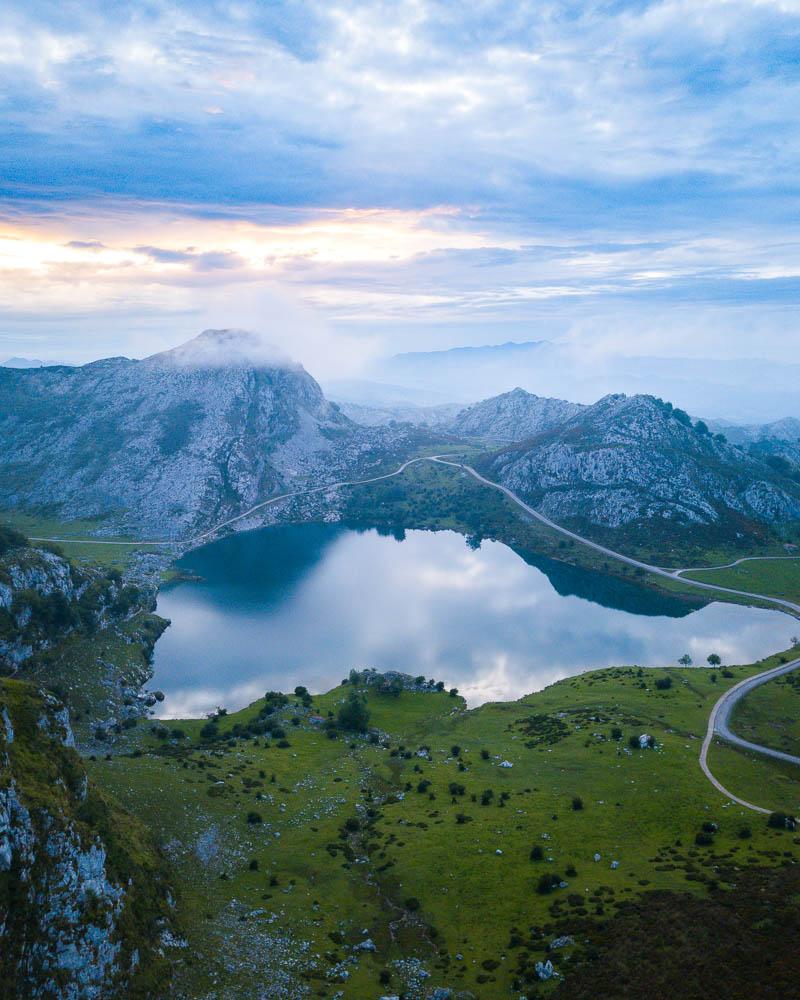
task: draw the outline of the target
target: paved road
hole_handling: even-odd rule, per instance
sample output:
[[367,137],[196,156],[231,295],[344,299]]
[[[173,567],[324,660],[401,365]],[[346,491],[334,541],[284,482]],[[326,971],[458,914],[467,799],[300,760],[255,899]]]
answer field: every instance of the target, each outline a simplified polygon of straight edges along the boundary
[[[487,479],[470,466],[436,456],[429,460],[462,469],[484,484],[501,492],[527,513],[553,530],[609,557],[658,576],[675,580],[676,573],[686,571],[667,569],[649,564],[623,554],[592,541],[554,522],[533,508],[507,487]],[[680,582],[686,585],[710,591],[727,593],[769,603],[786,610],[800,618],[800,605],[784,599],[768,596],[681,577]]]
[[753,556],[749,557],[743,557],[727,564],[712,566],[704,566],[684,568],[672,570],[672,575],[679,577],[683,574],[690,572],[698,572],[720,570],[732,568],[749,561],[772,561],[799,560],[800,556]]
[[736,704],[748,693],[757,687],[775,678],[790,672],[800,667],[800,657],[790,662],[740,681],[721,696],[715,704],[710,714],[706,735],[702,745],[700,756],[700,766],[707,777],[720,792],[739,804],[760,813],[769,814],[769,810],[739,798],[723,786],[710,771],[707,761],[708,750],[715,735],[720,736],[727,741],[744,749],[794,764],[800,765],[800,757],[755,744],[740,737],[731,731],[729,724],[732,712]]

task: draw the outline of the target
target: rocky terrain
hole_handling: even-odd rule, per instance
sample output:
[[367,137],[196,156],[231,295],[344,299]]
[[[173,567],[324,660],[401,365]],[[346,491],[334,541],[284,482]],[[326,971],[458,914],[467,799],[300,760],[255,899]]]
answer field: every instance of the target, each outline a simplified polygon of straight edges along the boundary
[[563,400],[537,396],[517,387],[509,392],[483,400],[462,410],[449,425],[449,429],[460,436],[480,438],[488,442],[507,443],[520,441],[559,426],[579,414],[584,406]]
[[342,412],[356,423],[368,426],[384,426],[394,423],[409,423],[413,425],[448,430],[453,420],[461,411],[462,405],[449,403],[431,406],[419,406],[412,404],[398,404],[372,405],[350,402],[342,402],[338,404]]
[[71,634],[81,630],[93,632],[140,605],[143,596],[139,588],[123,582],[118,573],[107,574],[96,568],[78,568],[52,548],[30,546],[24,536],[0,525],[0,673],[13,673],[38,652],[50,649]]
[[122,997],[157,997],[166,995],[170,970],[165,954],[176,940],[161,859],[142,827],[107,801],[89,781],[76,750],[66,710],[55,698],[21,681],[0,680],[0,940],[0,997],[94,1000]]
[[355,424],[325,398],[315,380],[300,366],[265,350],[258,338],[241,331],[207,331],[185,345],[140,361],[114,357],[77,368],[0,369],[0,506],[44,510],[65,520],[81,517],[102,519],[101,533],[129,532],[139,537],[180,538],[223,519],[293,485],[370,470],[408,445],[408,430],[366,429]]
[[611,395],[586,408],[560,426],[483,457],[478,467],[489,477],[503,483],[553,519],[594,525],[610,529],[638,529],[643,537],[666,532],[679,537],[684,529],[702,529],[707,543],[714,532],[732,539],[762,535],[774,528],[796,523],[800,515],[800,487],[778,469],[711,434],[700,420],[695,425],[685,413],[651,396]]

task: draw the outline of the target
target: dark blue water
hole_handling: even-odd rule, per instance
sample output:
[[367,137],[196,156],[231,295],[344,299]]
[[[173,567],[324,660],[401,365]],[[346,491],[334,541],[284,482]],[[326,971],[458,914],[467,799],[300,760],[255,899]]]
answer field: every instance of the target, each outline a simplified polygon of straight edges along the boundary
[[181,560],[179,567],[203,577],[201,582],[182,582],[161,591],[157,611],[173,622],[156,647],[154,684],[167,694],[161,711],[168,717],[196,715],[220,705],[235,710],[271,689],[290,690],[303,683],[313,691],[327,690],[354,668],[396,669],[439,679],[459,688],[473,706],[487,700],[516,698],[573,673],[614,664],[667,665],[687,651],[699,665],[714,651],[728,663],[749,662],[787,644],[794,623],[779,612],[718,603],[699,608],[622,581],[544,559],[532,565],[501,543],[485,541],[475,550],[456,532],[407,531],[398,537],[334,525],[312,524],[277,527],[234,535],[194,551]]

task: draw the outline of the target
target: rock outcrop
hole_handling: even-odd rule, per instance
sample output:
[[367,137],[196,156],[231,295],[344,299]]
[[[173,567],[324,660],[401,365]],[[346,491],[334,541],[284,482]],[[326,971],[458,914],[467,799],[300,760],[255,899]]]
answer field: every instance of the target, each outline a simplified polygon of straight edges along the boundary
[[0,714],[6,724],[0,728],[0,941],[0,996],[65,1000],[112,1000],[119,997],[157,997],[166,995],[169,972],[162,946],[164,932],[171,928],[172,917],[161,859],[141,827],[108,803],[89,782],[74,743],[65,710],[55,698],[21,681],[0,681]]
[[504,443],[519,442],[543,432],[562,425],[585,409],[582,405],[558,399],[537,396],[517,387],[511,391],[476,403],[462,410],[455,418],[449,428],[454,433],[468,437],[477,437],[489,442]]
[[682,527],[714,527],[731,538],[762,533],[777,525],[787,525],[800,519],[800,487],[771,467],[709,433],[702,423],[694,425],[685,413],[653,397],[611,395],[586,408],[556,428],[483,457],[478,466],[489,477],[507,486],[554,520],[618,529],[638,525],[651,536],[657,535],[661,524],[678,540]]

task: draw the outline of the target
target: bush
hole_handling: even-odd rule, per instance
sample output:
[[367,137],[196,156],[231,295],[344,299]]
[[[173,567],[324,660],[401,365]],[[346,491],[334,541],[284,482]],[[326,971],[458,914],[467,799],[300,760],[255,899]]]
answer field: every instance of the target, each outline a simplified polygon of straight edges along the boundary
[[490,753],[487,749],[483,749],[480,751],[480,755],[483,760],[488,760],[490,757]]
[[453,796],[463,796],[465,793],[465,786],[456,782],[450,782],[448,787],[449,793]]
[[410,897],[406,899],[404,905],[406,909],[412,912],[419,910],[420,906],[419,900],[415,897]]
[[417,786],[417,792],[421,794],[427,792],[431,784],[430,780],[426,779],[422,779]]
[[578,796],[574,796],[572,800],[572,807],[573,811],[581,811],[584,807],[582,798]]
[[260,813],[256,811],[251,811],[247,813],[246,819],[248,823],[253,825],[257,824],[261,824],[263,821],[262,817]]
[[796,829],[796,821],[794,817],[785,813],[776,811],[770,814],[767,823],[768,827],[775,829],[792,831]]
[[616,727],[612,727],[611,734],[611,738],[616,741],[622,740],[623,736],[623,732],[621,728],[614,726]]
[[337,715],[338,724],[341,728],[349,731],[364,732],[368,727],[370,714],[363,698],[355,692],[351,692],[346,701],[339,708]]
[[737,834],[739,838],[743,840],[750,839],[752,836],[752,830],[749,826],[745,825],[740,828]]
[[560,875],[553,873],[548,873],[540,877],[537,883],[536,892],[541,895],[549,894],[559,887],[562,880]]
[[698,846],[709,846],[713,844],[713,835],[709,833],[701,831],[696,834],[694,843]]
[[308,690],[304,685],[299,685],[295,687],[294,691],[294,695],[302,699],[307,697],[309,694]]
[[534,845],[530,853],[530,861],[539,861],[543,860],[544,856],[543,848],[539,845]]
[[666,676],[657,679],[655,683],[655,687],[659,690],[669,690],[672,686],[672,677]]

